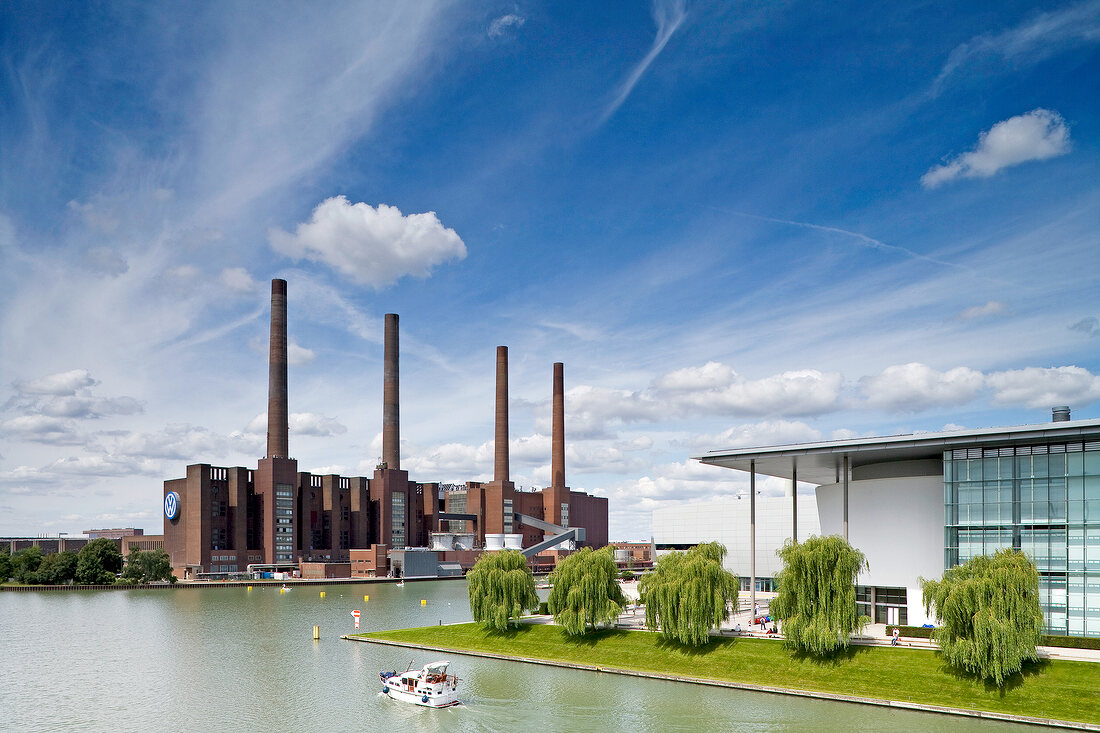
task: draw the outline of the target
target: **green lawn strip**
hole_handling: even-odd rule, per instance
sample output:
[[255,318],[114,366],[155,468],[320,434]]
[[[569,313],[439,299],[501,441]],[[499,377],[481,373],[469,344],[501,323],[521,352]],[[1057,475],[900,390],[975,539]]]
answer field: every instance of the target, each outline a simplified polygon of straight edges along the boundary
[[554,661],[788,688],[1082,722],[1100,723],[1100,664],[1058,660],[1044,661],[1029,665],[1002,690],[945,666],[938,653],[927,650],[884,647],[853,646],[846,652],[826,661],[794,654],[777,640],[716,638],[704,649],[691,649],[663,641],[657,634],[639,631],[605,631],[578,639],[565,636],[558,627],[549,625],[525,625],[504,634],[489,633],[474,623],[366,633],[359,636],[430,646],[457,651],[476,651]]

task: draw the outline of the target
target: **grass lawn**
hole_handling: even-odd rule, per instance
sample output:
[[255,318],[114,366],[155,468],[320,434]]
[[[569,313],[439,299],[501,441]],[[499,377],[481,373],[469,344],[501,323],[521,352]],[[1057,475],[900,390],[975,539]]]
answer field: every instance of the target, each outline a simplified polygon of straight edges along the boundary
[[935,651],[901,648],[854,646],[826,661],[792,653],[778,640],[717,638],[701,650],[663,641],[656,633],[620,630],[604,631],[579,638],[566,637],[559,627],[550,625],[523,625],[504,634],[487,632],[475,623],[367,633],[359,636],[425,645],[453,651],[476,651],[606,667],[843,694],[1100,724],[1100,663],[1064,661],[1042,661],[1028,665],[1001,690],[946,666]]

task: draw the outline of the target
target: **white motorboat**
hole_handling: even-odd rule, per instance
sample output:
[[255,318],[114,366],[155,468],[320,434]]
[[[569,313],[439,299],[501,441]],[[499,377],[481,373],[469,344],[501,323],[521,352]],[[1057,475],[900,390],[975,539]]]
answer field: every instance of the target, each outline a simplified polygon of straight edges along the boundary
[[394,699],[434,708],[447,707],[460,704],[457,698],[457,677],[447,673],[448,661],[430,663],[419,670],[408,670],[402,673],[394,671],[380,671],[383,693]]

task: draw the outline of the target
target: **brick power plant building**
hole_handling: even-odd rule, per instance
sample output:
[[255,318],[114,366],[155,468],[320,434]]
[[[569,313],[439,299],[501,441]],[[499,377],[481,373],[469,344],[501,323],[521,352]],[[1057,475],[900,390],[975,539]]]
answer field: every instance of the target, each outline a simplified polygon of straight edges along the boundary
[[509,478],[507,346],[497,347],[494,481],[453,486],[412,481],[400,465],[398,315],[385,315],[383,395],[383,457],[372,478],[303,473],[289,451],[287,368],[287,282],[272,280],[267,450],[255,468],[188,464],[185,477],[164,482],[164,545],[178,578],[192,578],[202,574],[244,572],[250,564],[285,569],[325,566],[329,577],[386,575],[390,556],[411,575],[414,557],[420,574],[433,574],[439,560],[452,568],[469,567],[480,552],[505,547],[520,549],[536,562],[552,565],[556,556],[577,545],[601,547],[607,543],[607,499],[571,490],[565,485],[563,365],[553,364],[552,486],[539,491],[520,491]]

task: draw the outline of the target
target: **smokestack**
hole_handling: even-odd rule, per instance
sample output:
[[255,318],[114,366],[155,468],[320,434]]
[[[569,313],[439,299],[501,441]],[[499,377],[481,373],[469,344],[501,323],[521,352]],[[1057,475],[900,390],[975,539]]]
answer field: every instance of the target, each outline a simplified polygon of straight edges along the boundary
[[1070,413],[1070,406],[1057,406],[1052,408],[1052,422],[1062,422],[1071,420]]
[[267,450],[267,458],[288,458],[288,398],[287,373],[287,282],[281,279],[273,279],[271,285],[271,301],[269,359],[269,384]]
[[496,358],[496,400],[495,423],[495,453],[494,480],[505,482],[509,480],[508,409],[508,350],[506,346],[498,346]]
[[552,479],[551,486],[557,488],[565,488],[565,450],[564,425],[563,363],[553,363],[553,396],[552,419]]
[[383,461],[389,469],[400,469],[399,394],[399,357],[398,314],[391,313],[385,315],[384,348],[384,386],[383,413]]

